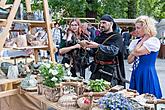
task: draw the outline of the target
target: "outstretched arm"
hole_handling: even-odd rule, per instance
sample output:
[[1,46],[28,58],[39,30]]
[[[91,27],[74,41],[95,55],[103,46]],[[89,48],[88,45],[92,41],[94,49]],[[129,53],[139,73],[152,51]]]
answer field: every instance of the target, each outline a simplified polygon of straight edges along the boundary
[[80,44],[75,44],[75,45],[68,47],[66,47],[59,49],[59,53],[62,54],[64,54],[72,50],[72,49],[81,48]]

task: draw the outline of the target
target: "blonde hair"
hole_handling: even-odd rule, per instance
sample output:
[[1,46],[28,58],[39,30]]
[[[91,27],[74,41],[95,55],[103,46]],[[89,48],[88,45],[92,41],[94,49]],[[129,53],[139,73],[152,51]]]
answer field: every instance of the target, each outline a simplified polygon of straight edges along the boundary
[[156,36],[157,33],[155,25],[156,22],[157,21],[152,18],[147,16],[141,16],[137,18],[135,23],[140,23],[144,26],[144,30],[145,34],[147,34],[151,37]]

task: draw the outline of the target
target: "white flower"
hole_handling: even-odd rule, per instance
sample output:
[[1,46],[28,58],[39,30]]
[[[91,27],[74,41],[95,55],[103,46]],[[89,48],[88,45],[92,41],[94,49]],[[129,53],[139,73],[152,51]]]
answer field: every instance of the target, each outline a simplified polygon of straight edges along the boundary
[[56,82],[58,79],[55,77],[54,77],[50,80]]
[[52,66],[48,63],[43,63],[44,66],[46,66],[46,68],[50,68]]
[[57,76],[58,72],[57,70],[50,69],[49,72],[50,73],[55,76],[56,74]]
[[53,76],[54,75],[57,75],[59,73],[57,72],[59,71],[56,70],[52,71]]
[[53,71],[53,69],[49,69],[49,73],[52,73]]
[[63,65],[67,68],[71,67],[70,66],[70,65],[66,63]]

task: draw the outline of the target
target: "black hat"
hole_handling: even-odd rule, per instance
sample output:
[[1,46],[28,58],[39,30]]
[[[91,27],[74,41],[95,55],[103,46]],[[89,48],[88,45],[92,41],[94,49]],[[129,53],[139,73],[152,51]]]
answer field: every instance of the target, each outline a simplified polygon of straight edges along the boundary
[[110,22],[114,22],[113,18],[109,15],[107,14],[103,15],[101,18],[101,20],[104,20]]
[[109,22],[113,22],[113,25],[112,28],[114,32],[117,28],[117,25],[114,20],[110,15],[106,14],[102,16],[101,19],[102,20],[104,20]]

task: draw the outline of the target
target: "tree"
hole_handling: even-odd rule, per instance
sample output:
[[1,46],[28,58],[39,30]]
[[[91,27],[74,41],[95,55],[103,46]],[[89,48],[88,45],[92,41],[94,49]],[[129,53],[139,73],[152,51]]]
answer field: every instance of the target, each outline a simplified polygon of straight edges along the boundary
[[67,17],[74,17],[78,16],[79,17],[83,17],[85,16],[85,12],[86,6],[87,5],[86,0],[49,0],[49,5],[51,9],[52,9],[55,14],[59,12],[62,13],[62,16]]
[[94,18],[98,17],[97,16],[98,11],[97,10],[99,6],[99,2],[98,4],[99,1],[95,0],[86,0],[87,4],[86,11],[86,17]]
[[162,0],[144,0],[146,1],[142,0],[139,0],[139,4],[137,8],[139,8],[137,10],[137,14],[140,15],[145,15],[152,16],[158,19],[165,18],[165,12],[162,10],[165,10],[165,2]]
[[128,18],[132,19],[135,18],[136,18],[137,8],[137,0],[129,0],[127,1],[128,3],[128,9],[127,13],[128,11],[127,15],[128,13]]
[[[109,14],[113,16],[115,18],[136,18],[137,16],[144,15],[152,16],[158,19],[160,19],[165,18],[165,11],[164,13],[165,8],[165,4],[164,0],[48,0],[50,9],[51,9],[54,14],[54,18],[57,19],[58,19],[59,15],[63,17],[92,17],[99,18],[104,14]],[[33,0],[34,2],[33,6],[32,4],[32,9],[35,10],[40,9],[42,4],[38,5],[38,1],[43,1],[41,0]],[[10,2],[14,0],[6,0]],[[23,0],[23,4],[24,2],[26,0]]]
[[128,4],[127,0],[102,0],[102,2],[101,9],[99,10],[103,10],[99,12],[102,12],[98,14],[101,16],[104,14],[109,14],[113,16],[115,18],[127,18],[128,16],[127,12],[128,10]]

